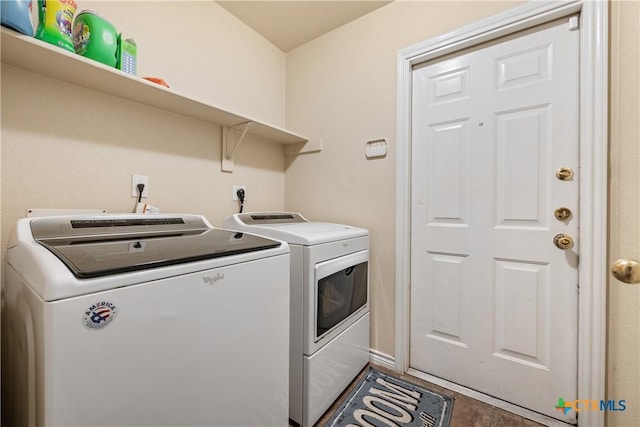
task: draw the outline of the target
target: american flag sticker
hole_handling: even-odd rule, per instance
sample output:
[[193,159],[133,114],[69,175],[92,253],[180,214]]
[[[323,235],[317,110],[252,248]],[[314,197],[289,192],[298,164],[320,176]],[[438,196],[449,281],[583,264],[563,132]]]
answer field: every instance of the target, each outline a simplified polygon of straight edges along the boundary
[[108,301],[101,301],[87,308],[84,312],[82,318],[83,325],[89,329],[96,330],[102,329],[109,325],[115,318],[118,312],[116,305]]

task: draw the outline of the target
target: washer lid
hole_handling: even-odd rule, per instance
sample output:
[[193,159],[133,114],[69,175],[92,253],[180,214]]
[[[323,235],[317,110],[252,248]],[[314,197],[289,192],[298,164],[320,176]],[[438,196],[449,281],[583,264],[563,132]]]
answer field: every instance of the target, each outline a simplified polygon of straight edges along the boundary
[[138,219],[85,220],[71,221],[72,229],[65,228],[63,232],[47,232],[57,227],[50,228],[51,219],[33,220],[31,226],[35,240],[54,254],[79,278],[90,278],[227,256],[273,248],[280,246],[280,242],[248,234],[221,229],[186,227],[179,222],[165,219],[143,223]]
[[364,229],[340,224],[321,222],[309,222],[300,213],[277,212],[257,212],[253,213],[236,214],[224,220],[223,224],[225,228],[240,230],[286,241],[291,244],[312,245],[359,237],[368,236],[368,231]]

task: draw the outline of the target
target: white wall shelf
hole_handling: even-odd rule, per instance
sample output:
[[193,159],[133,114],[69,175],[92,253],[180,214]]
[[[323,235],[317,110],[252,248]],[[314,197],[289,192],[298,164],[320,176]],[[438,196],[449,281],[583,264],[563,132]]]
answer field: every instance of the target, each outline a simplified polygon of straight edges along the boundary
[[248,134],[284,145],[304,143],[309,140],[305,137],[291,132],[215,106],[148,81],[67,51],[34,38],[23,35],[4,27],[1,29],[0,54],[3,63],[82,87],[170,112],[216,124],[224,128],[230,128],[243,123],[252,122]]

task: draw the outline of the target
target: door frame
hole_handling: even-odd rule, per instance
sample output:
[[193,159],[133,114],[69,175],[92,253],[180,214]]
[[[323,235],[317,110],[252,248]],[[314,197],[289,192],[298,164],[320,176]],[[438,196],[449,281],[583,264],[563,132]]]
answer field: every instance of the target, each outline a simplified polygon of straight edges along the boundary
[[[396,190],[396,283],[395,370],[404,373],[409,369],[410,304],[411,190],[411,117],[412,66],[532,27],[572,14],[580,14],[580,129],[580,209],[578,325],[578,399],[598,400],[605,397],[606,305],[607,262],[608,106],[608,5],[606,1],[571,0],[542,2],[533,1],[437,37],[400,50],[397,59],[397,151]],[[604,411],[582,411],[578,421],[580,427],[604,425]],[[551,402],[558,396],[550,396]]]

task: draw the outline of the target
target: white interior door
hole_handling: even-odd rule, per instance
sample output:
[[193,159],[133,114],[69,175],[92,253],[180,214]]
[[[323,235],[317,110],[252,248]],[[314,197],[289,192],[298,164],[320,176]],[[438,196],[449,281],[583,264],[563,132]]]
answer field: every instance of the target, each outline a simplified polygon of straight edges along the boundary
[[[575,410],[565,416],[553,406],[560,396],[569,401],[577,398],[577,354],[579,123],[579,33],[566,19],[439,60],[420,65],[413,70],[412,116],[411,323],[410,367],[561,420],[576,423]],[[562,233],[571,236],[575,242],[572,249],[558,249],[553,238]],[[559,179],[555,172],[565,166],[576,174],[568,180]],[[562,206],[572,213],[568,219],[558,220],[553,212]]]

